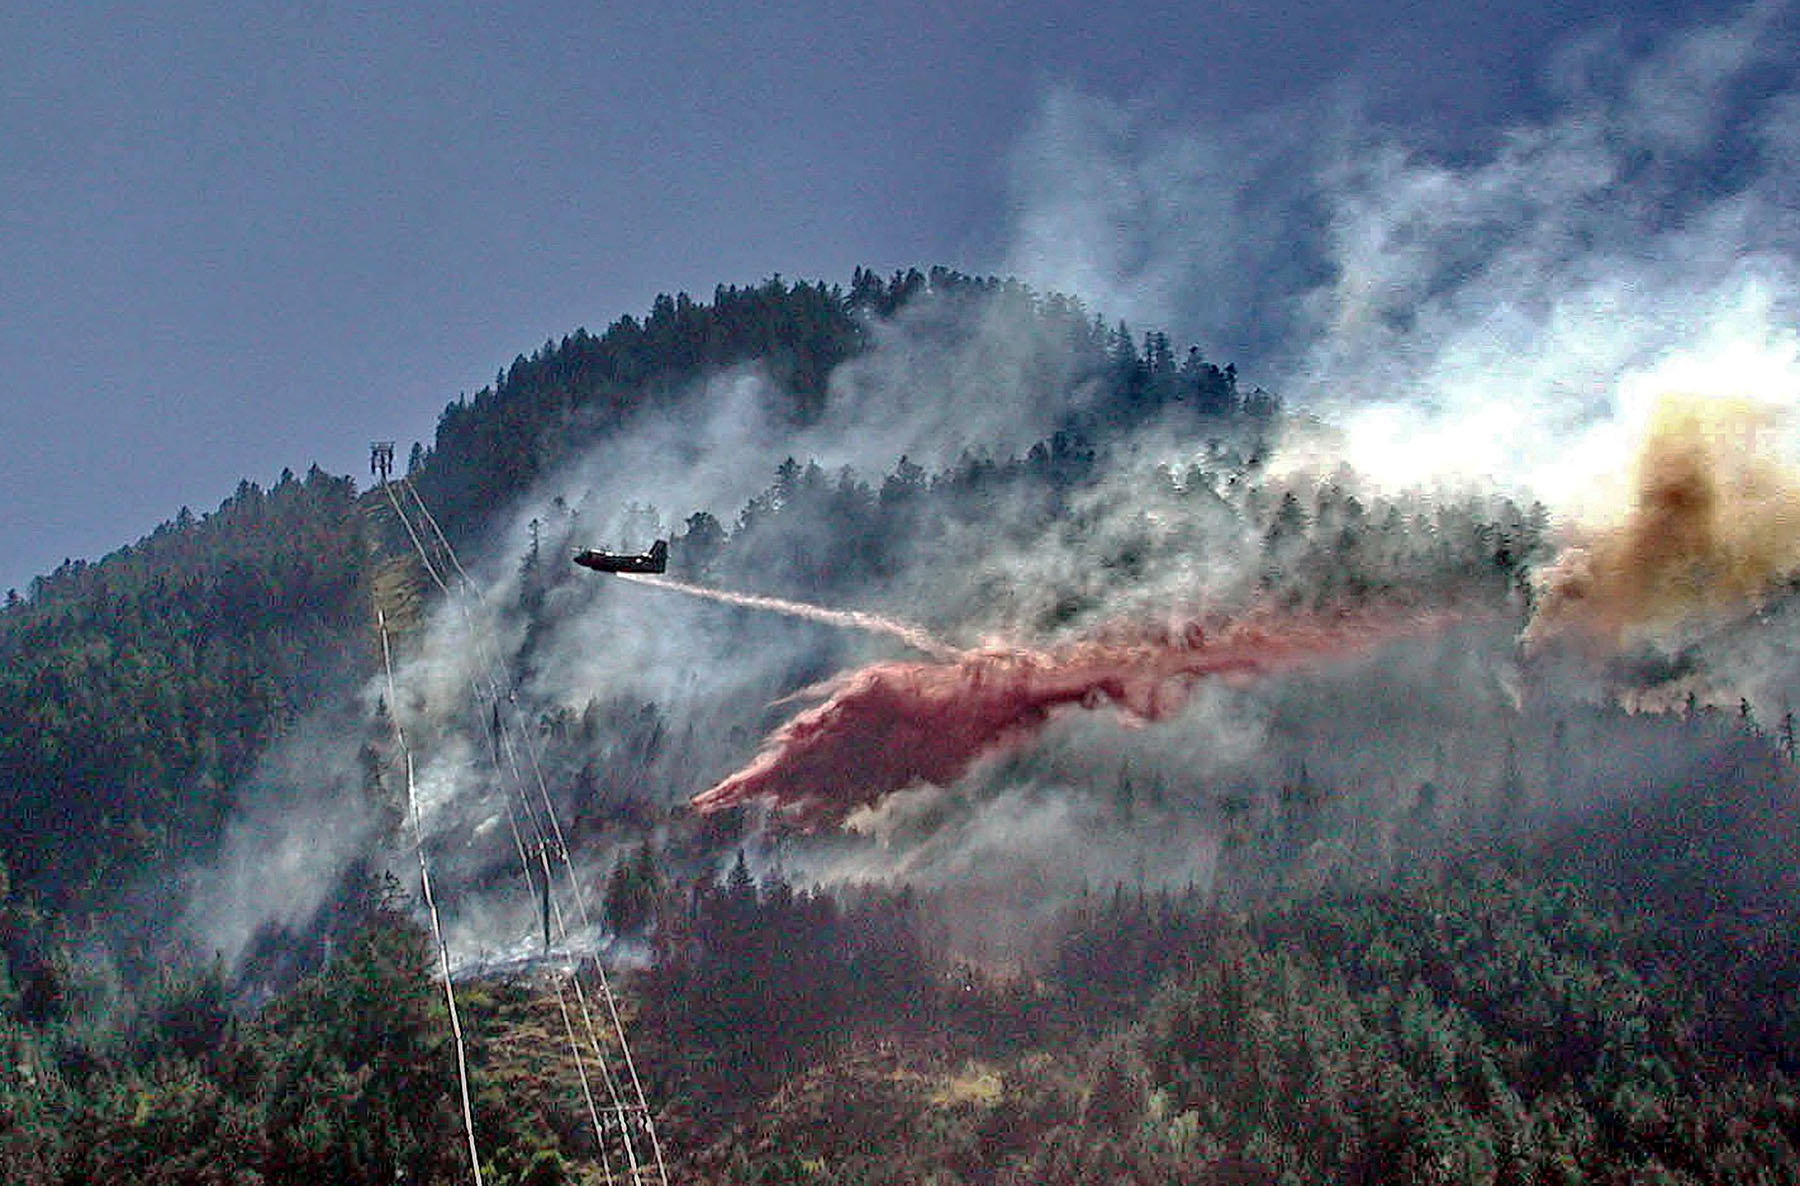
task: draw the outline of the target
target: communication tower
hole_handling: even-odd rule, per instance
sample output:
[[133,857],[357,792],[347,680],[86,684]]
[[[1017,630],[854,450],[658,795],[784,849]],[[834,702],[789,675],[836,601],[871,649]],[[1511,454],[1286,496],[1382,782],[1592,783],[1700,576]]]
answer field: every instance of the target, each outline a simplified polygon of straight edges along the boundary
[[377,478],[379,483],[384,485],[388,482],[392,469],[395,445],[395,441],[371,441],[371,474]]

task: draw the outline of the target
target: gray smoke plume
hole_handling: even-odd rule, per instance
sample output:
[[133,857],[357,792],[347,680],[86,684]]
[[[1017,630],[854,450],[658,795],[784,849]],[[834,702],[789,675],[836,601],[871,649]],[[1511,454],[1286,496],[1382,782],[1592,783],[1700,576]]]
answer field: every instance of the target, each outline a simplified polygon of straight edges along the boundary
[[[524,877],[555,814],[591,910],[619,852],[649,836],[687,873],[704,872],[743,842],[757,866],[828,884],[865,880],[965,888],[982,943],[1022,933],[1083,885],[1195,886],[1226,901],[1288,885],[1370,877],[1475,836],[1512,835],[1621,794],[1667,790],[1682,755],[1776,726],[1800,677],[1789,609],[1629,662],[1518,651],[1532,594],[1520,574],[1551,559],[1563,537],[1616,511],[1639,430],[1665,390],[1800,408],[1795,167],[1800,110],[1778,8],[1759,6],[1633,57],[1603,33],[1570,45],[1550,70],[1557,112],[1456,159],[1434,157],[1330,95],[1234,129],[1199,131],[1067,91],[1052,95],[1016,157],[1017,227],[1008,267],[1041,288],[1074,291],[1109,316],[1188,335],[1282,393],[1292,412],[1272,453],[1259,428],[1202,423],[1184,411],[1107,439],[1062,502],[1045,482],[970,483],[965,497],[943,470],[1004,464],[1096,409],[1105,387],[1022,288],[955,300],[929,293],[869,330],[874,346],[832,376],[825,415],[802,431],[782,421],[769,378],[754,366],[716,375],[546,479],[516,509],[462,587],[400,644],[396,696],[373,683],[363,698],[371,736],[390,712],[414,747],[427,849],[442,870],[453,951],[466,963],[528,949],[540,920]],[[1207,685],[1170,719],[1129,729],[1109,713],[1063,710],[1034,743],[979,763],[952,786],[903,790],[853,818],[848,831],[803,836],[754,814],[711,836],[675,808],[740,766],[797,706],[785,699],[848,667],[896,655],[895,640],[573,570],[575,548],[638,549],[669,535],[681,579],[886,614],[964,647],[999,639],[1033,646],[1086,637],[1115,623],[1173,623],[1261,604],[1304,609],[1409,599],[1464,614],[1452,629],[1251,686]],[[860,542],[883,555],[880,577],[851,585],[824,560],[846,543],[835,494],[854,502],[859,482],[898,500],[930,498],[931,531]],[[1679,721],[1627,713],[1621,686],[1640,698],[1705,684]],[[1755,720],[1709,712],[1743,688]],[[729,542],[702,554],[704,516]]]
[[1793,147],[1800,136],[1800,91],[1794,84],[1792,15],[1784,5],[1755,4],[1723,23],[1689,29],[1635,58],[1604,30],[1570,43],[1547,69],[1545,85],[1559,100],[1550,119],[1504,129],[1487,147],[1451,160],[1409,144],[1403,132],[1367,123],[1340,91],[1231,129],[1185,127],[1149,108],[1127,109],[1069,93],[1054,98],[1019,152],[1018,241],[1009,266],[1036,283],[1072,286],[1140,321],[1191,333],[1332,425],[1323,440],[1295,441],[1288,464],[1348,462],[1389,490],[1452,480],[1536,495],[1575,515],[1597,476],[1623,469],[1637,431],[1661,393],[1722,394],[1793,404],[1800,396],[1795,257],[1800,235]]
[[365,792],[361,723],[341,707],[305,718],[263,756],[248,785],[239,789],[240,810],[227,829],[217,856],[190,876],[183,921],[193,947],[232,968],[258,935],[270,926],[302,932],[339,888],[346,873],[367,856],[380,838],[382,820]]

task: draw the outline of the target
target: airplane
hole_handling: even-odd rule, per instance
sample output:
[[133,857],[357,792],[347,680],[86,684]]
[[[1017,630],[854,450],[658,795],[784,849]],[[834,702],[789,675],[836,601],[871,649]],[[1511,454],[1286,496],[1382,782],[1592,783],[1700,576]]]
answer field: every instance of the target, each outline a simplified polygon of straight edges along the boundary
[[663,573],[667,569],[668,541],[660,539],[654,542],[648,553],[641,554],[613,553],[595,550],[585,550],[577,553],[573,558],[574,563],[600,572],[613,573]]

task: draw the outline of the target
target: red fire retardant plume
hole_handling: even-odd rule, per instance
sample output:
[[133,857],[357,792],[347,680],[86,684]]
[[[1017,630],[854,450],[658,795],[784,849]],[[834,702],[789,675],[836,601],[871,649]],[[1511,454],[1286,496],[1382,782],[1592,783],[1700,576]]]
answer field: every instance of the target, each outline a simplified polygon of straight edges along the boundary
[[1145,641],[1092,641],[1058,650],[984,649],[939,662],[882,662],[859,669],[807,690],[826,699],[776,729],[750,764],[694,798],[691,806],[702,814],[766,798],[805,825],[836,824],[853,810],[916,783],[951,785],[980,757],[1004,751],[1034,736],[1057,710],[1073,704],[1092,709],[1111,704],[1131,724],[1158,721],[1180,709],[1198,680],[1214,676],[1252,676],[1363,647],[1427,624],[1420,616],[1400,621],[1348,617],[1246,622],[1210,638],[1197,622]]

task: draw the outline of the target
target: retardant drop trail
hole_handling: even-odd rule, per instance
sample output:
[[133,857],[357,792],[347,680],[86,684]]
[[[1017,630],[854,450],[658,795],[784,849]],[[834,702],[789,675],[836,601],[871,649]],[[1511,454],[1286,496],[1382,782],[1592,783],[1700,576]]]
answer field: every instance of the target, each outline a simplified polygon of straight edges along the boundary
[[1112,706],[1134,724],[1162,720],[1183,706],[1198,680],[1216,676],[1255,676],[1368,647],[1393,636],[1427,629],[1448,619],[1415,614],[1409,617],[1268,618],[1239,624],[1209,636],[1195,623],[1143,641],[1094,641],[1055,650],[993,649],[965,652],[943,662],[886,662],[869,665],[807,690],[825,700],[781,725],[749,764],[690,801],[696,812],[711,813],[759,799],[769,800],[805,826],[837,824],[852,811],[921,781],[945,787],[960,778],[978,758],[1007,749],[1034,736],[1059,708]]
[[835,626],[888,636],[914,649],[942,660],[954,660],[965,654],[962,650],[935,637],[920,627],[881,615],[860,611],[840,610],[779,598],[718,590],[666,577],[620,572],[619,579],[742,607],[769,611]]

